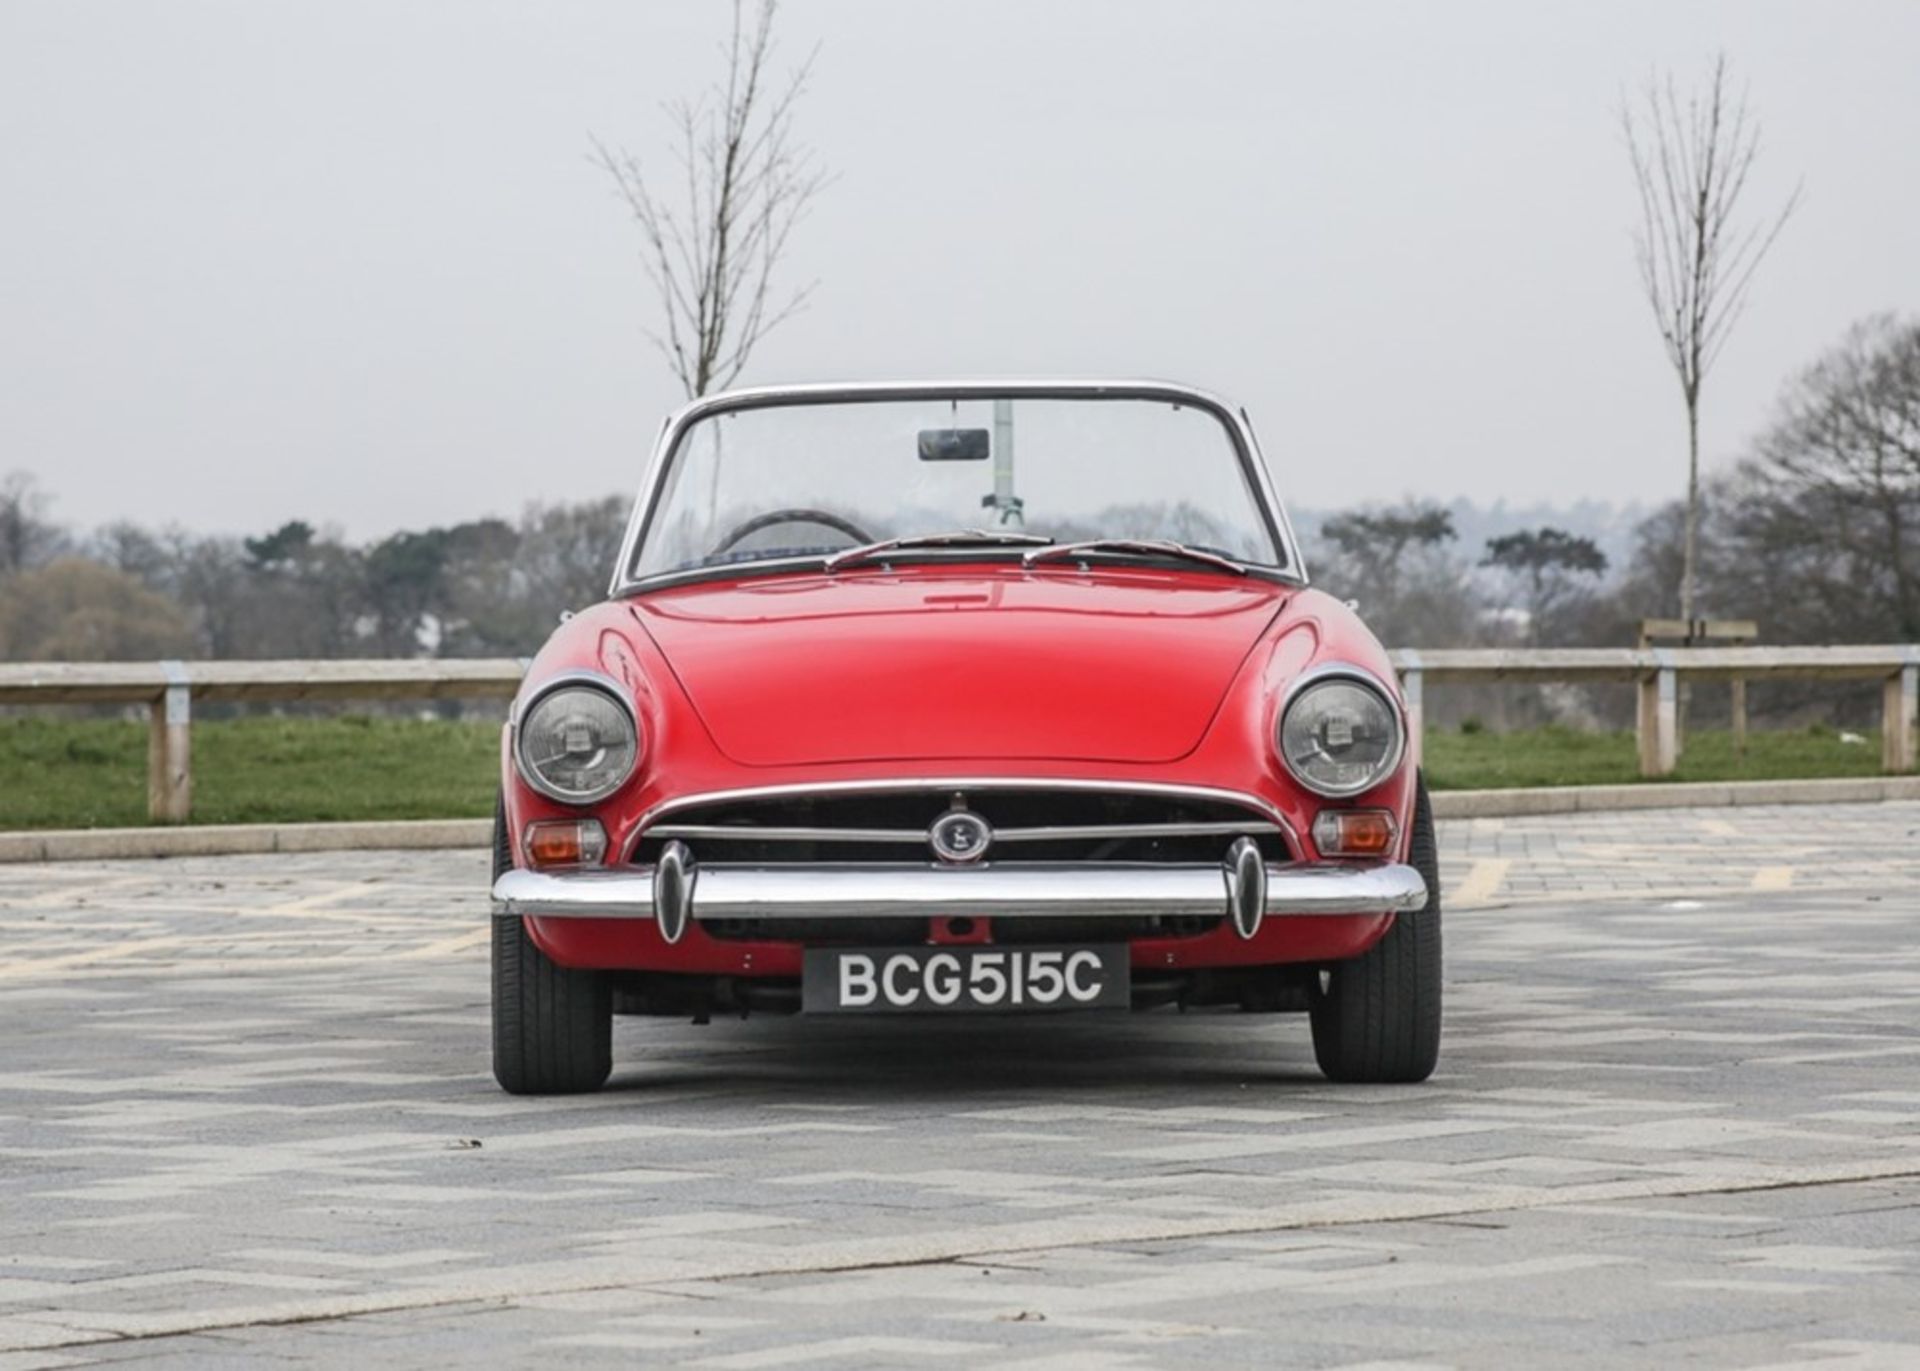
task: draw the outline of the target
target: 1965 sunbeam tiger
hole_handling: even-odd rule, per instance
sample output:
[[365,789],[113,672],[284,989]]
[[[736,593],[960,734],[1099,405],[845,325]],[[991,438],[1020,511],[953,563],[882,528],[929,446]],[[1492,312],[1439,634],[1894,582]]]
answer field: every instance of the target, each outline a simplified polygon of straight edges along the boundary
[[1031,1014],[1183,1005],[1308,1012],[1318,1064],[1335,1081],[1421,1081],[1434,1069],[1440,1033],[1441,937],[1433,823],[1394,675],[1380,646],[1346,605],[1312,588],[1244,411],[1204,392],[1165,383],[1104,381],[807,386],[738,391],[697,401],[668,420],[623,543],[608,600],[565,621],[531,665],[504,734],[493,887],[493,1053],[498,1082],[517,1094],[595,1090],[610,1076],[612,1014],[798,1011],[810,1014]]

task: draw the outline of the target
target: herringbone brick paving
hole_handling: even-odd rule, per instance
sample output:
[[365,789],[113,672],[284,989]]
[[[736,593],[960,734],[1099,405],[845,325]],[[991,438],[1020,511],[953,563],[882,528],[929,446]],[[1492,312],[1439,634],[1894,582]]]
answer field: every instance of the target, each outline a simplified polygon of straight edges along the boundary
[[1301,1020],[1231,1013],[948,1022],[620,1022],[613,1087],[591,1099],[509,1100],[486,1075],[485,860],[481,853],[396,853],[10,867],[0,889],[0,1371],[124,1361],[184,1366],[347,1361],[382,1367],[465,1361],[776,1367],[983,1365],[1030,1367],[1670,1365],[1859,1368],[1920,1366],[1920,804],[1475,820],[1442,828],[1450,906],[1448,1039],[1439,1075],[1420,1088],[1338,1089],[1318,1080]]

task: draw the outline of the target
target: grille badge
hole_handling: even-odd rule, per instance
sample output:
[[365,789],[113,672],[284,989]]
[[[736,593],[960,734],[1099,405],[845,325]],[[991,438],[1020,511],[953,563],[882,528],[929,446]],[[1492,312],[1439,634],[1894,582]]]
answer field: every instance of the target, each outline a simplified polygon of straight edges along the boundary
[[992,843],[993,833],[991,826],[983,817],[966,808],[955,808],[943,814],[928,828],[928,840],[933,854],[947,864],[969,864],[981,860]]

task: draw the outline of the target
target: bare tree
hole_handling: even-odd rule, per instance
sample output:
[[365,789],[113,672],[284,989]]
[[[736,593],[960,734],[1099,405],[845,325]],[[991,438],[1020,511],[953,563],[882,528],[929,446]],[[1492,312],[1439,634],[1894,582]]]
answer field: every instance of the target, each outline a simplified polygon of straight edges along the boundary
[[62,550],[66,541],[63,531],[45,518],[51,499],[40,489],[36,478],[27,471],[12,471],[0,480],[0,578],[45,563]]
[[1773,216],[1742,220],[1739,205],[1760,147],[1760,128],[1749,114],[1746,95],[1728,92],[1726,56],[1717,56],[1708,85],[1681,101],[1672,79],[1650,80],[1637,107],[1623,99],[1620,114],[1640,200],[1641,221],[1635,240],[1639,273],[1671,364],[1680,382],[1687,411],[1689,470],[1680,594],[1682,618],[1693,619],[1695,607],[1699,481],[1699,416],[1702,385],[1741,314],[1754,273],[1800,200],[1799,186]]
[[1744,465],[1728,530],[1743,565],[1775,572],[1759,584],[1794,584],[1793,604],[1770,606],[1768,615],[1795,631],[1836,641],[1911,641],[1920,636],[1920,321],[1880,315],[1856,323],[1834,347],[1784,388],[1774,425],[1758,442],[1755,459]]
[[0,660],[43,661],[103,661],[175,657],[191,648],[191,632],[182,607],[124,573],[78,557],[66,557],[16,575],[0,585]]
[[1608,558],[1593,540],[1549,525],[1488,538],[1480,566],[1497,568],[1508,576],[1519,590],[1526,606],[1528,638],[1536,644],[1559,644],[1578,633],[1577,610],[1583,597],[1607,570]]
[[610,174],[642,234],[645,267],[659,297],[665,324],[651,333],[690,399],[728,385],[738,376],[759,340],[803,305],[814,285],[776,293],[773,279],[795,227],[826,180],[809,150],[793,136],[793,113],[813,64],[812,54],[779,84],[770,71],[777,0],[761,0],[750,22],[734,0],[730,36],[722,49],[726,74],[696,98],[668,102],[664,108],[676,130],[680,181],[676,187],[648,177],[636,155],[595,141],[595,161]]
[[1396,507],[1354,509],[1327,519],[1320,534],[1334,549],[1345,586],[1368,603],[1398,600],[1403,574],[1410,569],[1409,554],[1417,549],[1432,551],[1457,538],[1451,512],[1438,504],[1407,501]]
[[1344,512],[1323,522],[1309,559],[1317,583],[1335,595],[1357,598],[1359,611],[1382,640],[1410,646],[1456,646],[1477,640],[1482,605],[1465,561],[1448,550],[1457,539],[1451,511],[1431,503],[1408,500],[1394,506],[1371,506]]

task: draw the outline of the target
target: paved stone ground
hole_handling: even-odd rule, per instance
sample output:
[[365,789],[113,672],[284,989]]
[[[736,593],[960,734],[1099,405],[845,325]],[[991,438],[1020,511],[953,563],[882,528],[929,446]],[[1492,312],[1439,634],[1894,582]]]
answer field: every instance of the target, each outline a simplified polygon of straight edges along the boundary
[[656,1364],[749,1368],[992,1364],[1011,1367],[1683,1365],[1828,1369],[1920,1367],[1920,804],[1467,821],[1442,830],[1450,895],[1448,1039],[1439,1075],[1421,1088],[1337,1089],[1318,1080],[1302,1020],[1230,1014],[876,1023],[762,1018],[707,1026],[622,1020],[613,1088],[588,1100],[511,1100],[487,1076],[484,856],[462,852],[14,866],[0,880],[0,1371],[120,1362],[194,1367],[278,1362]]

